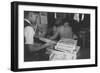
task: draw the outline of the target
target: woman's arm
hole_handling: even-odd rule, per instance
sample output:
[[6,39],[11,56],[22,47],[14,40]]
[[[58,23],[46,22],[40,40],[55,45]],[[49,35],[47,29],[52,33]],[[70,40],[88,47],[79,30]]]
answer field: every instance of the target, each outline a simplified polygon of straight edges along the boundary
[[29,50],[32,52],[38,51],[42,49],[46,48],[54,44],[55,43],[49,42],[43,45],[37,44],[31,45],[33,44],[28,44]]

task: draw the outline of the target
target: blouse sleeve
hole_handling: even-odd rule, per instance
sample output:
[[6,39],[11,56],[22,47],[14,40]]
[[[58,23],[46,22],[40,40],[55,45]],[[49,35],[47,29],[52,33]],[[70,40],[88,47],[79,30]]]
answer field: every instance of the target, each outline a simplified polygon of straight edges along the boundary
[[31,26],[27,26],[26,28],[25,26],[24,32],[25,40],[25,44],[34,44],[34,38],[35,32]]

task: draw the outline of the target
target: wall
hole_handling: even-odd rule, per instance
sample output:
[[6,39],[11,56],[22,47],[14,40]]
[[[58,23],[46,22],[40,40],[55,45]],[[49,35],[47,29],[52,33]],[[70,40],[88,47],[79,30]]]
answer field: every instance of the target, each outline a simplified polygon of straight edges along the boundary
[[[10,67],[10,44],[11,46],[10,41],[10,28],[11,30],[10,23],[11,19],[10,8],[10,2],[14,0],[0,0],[0,73],[11,73],[10,69],[9,71]],[[87,5],[91,5],[98,6],[98,9],[100,9],[100,0],[25,0],[23,1],[38,2],[52,3],[65,4],[72,4]],[[41,71],[36,71],[36,73],[52,73],[50,72],[55,73],[55,72],[58,73],[62,73],[60,72],[67,73],[65,72],[70,73],[81,73],[79,72],[84,73],[90,72],[89,73],[93,72],[98,73],[100,72],[99,67],[100,69],[100,65],[97,67],[85,68],[79,68],[75,69],[77,68],[71,69],[67,69],[53,70],[47,71],[49,70]],[[98,13],[100,13],[100,10],[98,10]],[[98,20],[100,19],[98,16]],[[100,16],[100,14],[97,15]],[[97,36],[100,37],[100,35]],[[100,49],[98,50],[99,52],[100,50]],[[99,56],[100,54],[100,53],[98,54]],[[30,73],[32,73],[31,70]],[[22,1],[24,0],[19,0]],[[100,22],[100,20],[99,22],[98,25]],[[99,60],[100,60],[100,58],[98,59]],[[100,62],[98,61],[99,63],[100,64]]]

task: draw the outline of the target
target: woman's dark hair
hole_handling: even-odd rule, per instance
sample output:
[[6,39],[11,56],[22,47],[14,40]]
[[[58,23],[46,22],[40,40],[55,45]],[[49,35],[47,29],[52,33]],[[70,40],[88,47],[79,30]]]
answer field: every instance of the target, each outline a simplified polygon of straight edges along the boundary
[[24,11],[24,18],[27,18],[29,16],[29,12],[30,13],[38,14],[40,12],[34,11]]

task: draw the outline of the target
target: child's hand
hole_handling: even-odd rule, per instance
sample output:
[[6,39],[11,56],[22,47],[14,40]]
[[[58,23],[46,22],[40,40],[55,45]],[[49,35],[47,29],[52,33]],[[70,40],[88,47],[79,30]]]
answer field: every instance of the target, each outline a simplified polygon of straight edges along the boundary
[[77,39],[79,38],[75,35],[73,35],[73,39]]
[[55,42],[49,41],[50,42],[46,43],[47,46],[51,46],[55,45]]

